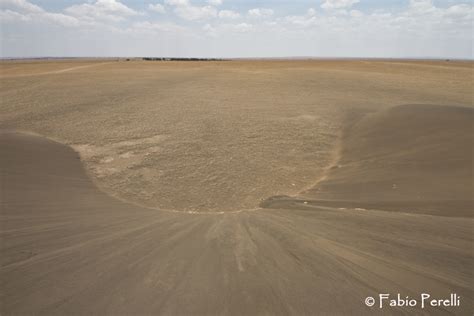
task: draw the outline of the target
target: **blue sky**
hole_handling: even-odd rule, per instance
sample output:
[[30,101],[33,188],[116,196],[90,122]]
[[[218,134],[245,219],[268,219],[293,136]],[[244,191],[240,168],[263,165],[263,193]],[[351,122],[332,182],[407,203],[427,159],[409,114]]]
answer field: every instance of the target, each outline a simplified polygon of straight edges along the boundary
[[250,0],[244,1],[224,0],[26,0],[0,0],[1,57],[72,56],[159,56],[200,57],[280,57],[301,56],[324,57],[423,57],[472,59],[473,37],[473,9],[471,1],[453,0]]

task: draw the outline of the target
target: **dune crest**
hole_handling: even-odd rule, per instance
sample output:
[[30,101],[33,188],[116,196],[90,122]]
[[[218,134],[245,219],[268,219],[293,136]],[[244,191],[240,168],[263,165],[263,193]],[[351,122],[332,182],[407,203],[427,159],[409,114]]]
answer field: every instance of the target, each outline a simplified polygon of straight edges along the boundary
[[[472,170],[474,141],[473,125],[474,119],[474,109],[465,107],[430,105],[402,105],[367,115],[349,127],[342,137],[338,159],[315,186],[299,195],[296,200],[302,200],[320,205],[359,206],[376,209],[399,210],[441,215],[464,216],[472,216],[473,198],[474,194]],[[266,201],[262,205],[275,208],[277,204],[288,205],[292,199],[287,197],[277,197]]]

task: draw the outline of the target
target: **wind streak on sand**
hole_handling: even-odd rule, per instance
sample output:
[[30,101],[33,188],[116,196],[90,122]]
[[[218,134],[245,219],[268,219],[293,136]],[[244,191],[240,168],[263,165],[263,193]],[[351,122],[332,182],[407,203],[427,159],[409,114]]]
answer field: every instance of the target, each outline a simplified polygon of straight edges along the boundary
[[[226,213],[221,215],[176,213],[153,210],[127,204],[110,197],[97,190],[85,173],[78,156],[71,148],[40,137],[7,131],[0,136],[2,179],[1,246],[1,296],[0,313],[5,314],[42,313],[50,315],[79,314],[220,314],[239,315],[262,314],[369,314],[380,310],[365,307],[364,298],[382,293],[401,293],[414,298],[427,291],[434,297],[448,297],[451,292],[461,296],[461,306],[457,308],[424,309],[429,314],[468,314],[473,309],[473,253],[472,217],[436,216],[416,213],[371,211],[337,210],[317,206],[268,208],[255,212]],[[415,311],[392,308],[388,312],[411,312]]]
[[59,74],[73,71],[81,69],[89,68],[104,65],[114,63],[112,62],[95,62],[95,63],[79,66],[70,67],[57,70],[47,71],[35,73],[17,74],[0,74],[0,78],[8,78],[25,77],[38,76],[55,74]]

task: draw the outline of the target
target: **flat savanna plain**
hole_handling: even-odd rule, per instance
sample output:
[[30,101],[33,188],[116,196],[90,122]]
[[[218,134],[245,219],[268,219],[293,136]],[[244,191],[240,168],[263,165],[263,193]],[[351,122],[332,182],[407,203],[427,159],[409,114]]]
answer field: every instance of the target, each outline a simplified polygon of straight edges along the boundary
[[365,306],[364,299],[382,292],[417,297],[424,292],[437,296],[461,295],[461,306],[436,308],[384,308],[387,314],[414,313],[469,314],[473,307],[473,266],[472,173],[473,157],[472,62],[353,60],[170,62],[101,60],[5,61],[0,64],[2,201],[1,220],[1,313],[92,314],[327,314],[380,312]]

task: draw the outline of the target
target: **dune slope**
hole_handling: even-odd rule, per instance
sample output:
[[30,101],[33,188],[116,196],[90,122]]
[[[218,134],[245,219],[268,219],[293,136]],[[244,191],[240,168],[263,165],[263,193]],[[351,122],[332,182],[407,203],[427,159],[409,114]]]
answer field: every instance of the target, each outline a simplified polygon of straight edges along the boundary
[[[86,176],[77,154],[70,148],[41,137],[5,131],[0,138],[2,180],[0,298],[0,313],[7,315],[29,313],[54,315],[77,314],[150,314],[199,315],[218,314],[241,315],[266,314],[379,314],[381,310],[365,307],[364,298],[381,293],[400,294],[417,298],[423,291],[440,298],[456,293],[462,297],[460,307],[446,307],[434,309],[404,308],[386,308],[387,313],[469,314],[473,308],[473,289],[472,218],[389,212],[319,205],[313,199],[305,205],[299,198],[285,204],[267,205],[267,209],[219,214],[193,214],[152,210],[123,203],[100,192]],[[342,197],[346,188],[336,190],[338,182],[334,181],[331,198]],[[367,168],[367,179],[375,179],[375,172]],[[339,178],[330,174],[320,185]],[[365,132],[363,125],[355,125],[361,135]],[[344,172],[344,167],[330,171]]]
[[[472,108],[448,106],[424,105],[402,105],[367,115],[346,129],[342,138],[338,157],[326,174],[313,188],[302,193],[295,201],[302,199],[310,203],[350,206],[454,216],[472,216],[474,191],[473,182],[474,112]],[[268,200],[263,205],[287,205],[292,198],[282,197]]]

